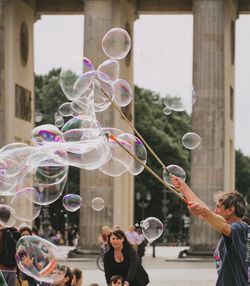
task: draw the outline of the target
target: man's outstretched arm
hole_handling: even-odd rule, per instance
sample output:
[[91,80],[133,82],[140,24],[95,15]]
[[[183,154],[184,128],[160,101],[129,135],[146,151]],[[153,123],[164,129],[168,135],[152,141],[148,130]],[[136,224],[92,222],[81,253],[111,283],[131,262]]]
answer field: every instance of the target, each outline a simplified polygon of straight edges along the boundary
[[220,233],[224,235],[229,236],[231,235],[231,229],[229,225],[225,219],[221,216],[216,214],[212,211],[209,208],[204,202],[200,200],[197,196],[185,182],[179,178],[175,177],[176,176],[171,176],[171,180],[173,185],[175,189],[184,194],[187,199],[189,203],[189,207],[188,207],[191,214],[195,215],[200,216],[200,218],[208,223]]

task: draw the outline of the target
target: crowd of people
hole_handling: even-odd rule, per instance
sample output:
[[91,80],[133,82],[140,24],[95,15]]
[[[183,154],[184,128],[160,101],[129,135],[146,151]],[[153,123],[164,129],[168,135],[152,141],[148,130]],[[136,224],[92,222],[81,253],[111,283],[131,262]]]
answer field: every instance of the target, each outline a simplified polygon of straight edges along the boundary
[[[214,255],[218,276],[216,286],[249,286],[250,280],[250,233],[249,218],[244,216],[246,210],[247,204],[244,197],[236,191],[219,193],[216,197],[216,206],[214,212],[202,201],[196,195],[182,180],[174,176],[171,176],[172,184],[178,192],[182,193],[186,200],[190,213],[197,216],[210,225],[221,234],[221,238],[215,250]],[[142,258],[144,254],[146,242],[138,225],[132,226],[125,232],[118,226],[116,225],[111,228],[106,225],[102,227],[98,241],[103,256],[105,277],[107,285],[112,286],[146,286],[149,282],[149,277],[142,264]],[[17,240],[22,236],[33,235],[32,231],[27,225],[17,230],[13,228],[0,227],[0,285],[16,286],[16,273],[20,285],[34,286],[37,285],[46,286],[51,285],[56,286],[78,286],[83,285],[83,275],[81,270],[76,268],[72,269],[66,266],[66,271],[62,273],[62,278],[52,284],[38,283],[35,279],[16,269],[16,265],[11,262],[9,257],[15,247],[4,247],[2,242],[7,242],[3,235],[6,229],[12,229],[12,236]],[[22,258],[28,263],[30,262],[26,256]],[[100,286],[93,282],[90,286]],[[3,259],[5,255],[2,254],[8,254],[7,258]],[[15,252],[13,256],[15,261]],[[6,239],[9,241],[10,236]],[[22,283],[26,280],[26,284]]]

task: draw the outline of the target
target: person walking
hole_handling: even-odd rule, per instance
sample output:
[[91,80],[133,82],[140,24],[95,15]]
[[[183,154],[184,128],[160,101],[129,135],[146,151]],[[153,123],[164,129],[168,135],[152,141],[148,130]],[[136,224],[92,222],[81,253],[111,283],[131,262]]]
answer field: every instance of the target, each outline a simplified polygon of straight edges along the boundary
[[105,253],[104,258],[104,266],[105,278],[108,285],[110,280],[113,275],[121,275],[125,281],[124,286],[146,286],[149,282],[149,278],[147,273],[140,262],[137,252],[133,246],[129,243],[123,231],[121,230],[116,230],[110,233],[108,242],[109,244],[109,250]]
[[214,253],[218,275],[216,286],[249,286],[250,281],[249,264],[250,250],[247,246],[247,242],[249,246],[250,233],[248,224],[242,220],[245,212],[247,203],[242,195],[236,191],[232,192],[228,192],[218,193],[216,199],[216,206],[214,211],[210,210],[208,206],[196,196],[191,189],[187,186],[185,182],[175,176],[171,176],[171,180],[174,187],[186,197],[188,201],[188,207],[191,214],[196,215],[209,224],[222,235]]

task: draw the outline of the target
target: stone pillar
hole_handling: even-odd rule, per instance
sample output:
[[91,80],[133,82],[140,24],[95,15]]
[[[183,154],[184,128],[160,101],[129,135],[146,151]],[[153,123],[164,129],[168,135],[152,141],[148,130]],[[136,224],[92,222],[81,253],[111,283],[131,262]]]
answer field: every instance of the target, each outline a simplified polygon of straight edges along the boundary
[[[193,131],[198,133],[202,137],[202,142],[199,148],[192,151],[191,162],[191,186],[195,193],[213,209],[215,205],[213,199],[214,194],[219,191],[230,191],[234,190],[235,178],[234,172],[235,168],[234,151],[234,100],[233,96],[234,84],[234,25],[237,15],[236,1],[230,0],[193,0],[194,29],[193,79],[198,98],[196,103],[193,108],[192,125]],[[214,247],[217,241],[218,236],[212,228],[197,218],[192,217],[190,237],[191,250],[196,251],[211,251]]]
[[4,76],[5,67],[4,58],[4,11],[4,2],[6,2],[5,0],[1,0],[0,3],[0,149],[4,144],[5,133],[4,130],[5,130],[4,125],[4,85],[5,87]]
[[[112,226],[118,223],[124,230],[133,223],[134,195],[134,178],[127,173],[120,177],[116,178],[109,177],[98,171],[81,171],[81,179],[80,188],[82,197],[87,199],[87,205],[80,210],[80,225],[81,247],[91,249],[96,248],[97,243],[97,239],[101,226],[105,224]],[[132,38],[133,34],[133,22],[135,18],[135,11],[134,2],[129,0],[84,0],[85,25],[84,26],[84,55],[92,60],[96,68],[107,58],[102,49],[101,43],[104,35],[113,27],[120,27],[128,30]],[[114,127],[131,132],[116,111],[112,107],[101,113],[97,114],[98,119],[102,127]],[[133,87],[133,75],[132,52],[126,58],[120,61],[120,77],[126,79]],[[92,210],[90,203],[93,198],[99,196],[105,200],[105,209],[98,213]],[[133,120],[133,103],[123,111]]]
[[4,5],[4,12],[3,16],[4,20],[4,57],[4,88],[3,95],[5,99],[4,102],[4,130],[5,134],[4,145],[15,142],[30,143],[31,132],[34,127],[34,70],[33,47],[33,24],[35,20],[34,10],[22,1],[14,0],[7,0]]
[[[33,48],[33,34],[34,10],[22,1],[18,0],[10,0],[4,1],[0,0],[0,148],[4,145],[16,142],[30,143],[31,132],[34,127],[34,71]],[[20,202],[19,206],[21,210],[28,212],[32,210]]]

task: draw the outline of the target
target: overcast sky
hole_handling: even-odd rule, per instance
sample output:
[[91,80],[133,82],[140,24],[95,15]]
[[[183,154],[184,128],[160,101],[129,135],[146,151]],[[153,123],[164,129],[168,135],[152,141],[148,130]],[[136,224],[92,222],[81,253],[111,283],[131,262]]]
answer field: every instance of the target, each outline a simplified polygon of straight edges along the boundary
[[[163,95],[165,94],[167,85],[192,85],[192,51],[193,19],[191,15],[158,15],[156,16],[142,16],[135,22],[134,31],[134,81],[138,86],[150,89]],[[82,16],[42,16],[40,20],[36,22],[34,27],[35,37],[34,43],[35,51],[35,70],[36,74],[45,74],[54,67],[59,67],[70,58],[83,55],[83,30],[84,20]],[[250,133],[247,127],[250,121],[250,81],[249,77],[250,57],[250,16],[240,16],[236,26],[236,77],[235,100],[235,137],[236,149],[241,149],[245,155],[250,155]]]

